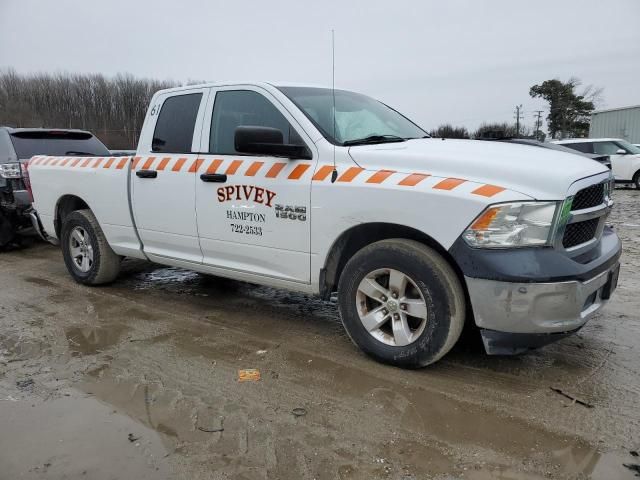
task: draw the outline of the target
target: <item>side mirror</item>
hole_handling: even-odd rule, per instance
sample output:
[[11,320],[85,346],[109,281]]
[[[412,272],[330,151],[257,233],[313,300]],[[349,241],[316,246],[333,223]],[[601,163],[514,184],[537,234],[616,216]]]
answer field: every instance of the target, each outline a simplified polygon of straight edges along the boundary
[[623,149],[618,149],[616,152],[617,155],[626,155],[627,153],[627,151]]
[[283,144],[283,133],[278,129],[268,127],[254,126],[240,126],[235,129],[234,140],[236,151],[249,154],[274,156],[283,157],[294,159],[312,159],[311,153],[305,145]]

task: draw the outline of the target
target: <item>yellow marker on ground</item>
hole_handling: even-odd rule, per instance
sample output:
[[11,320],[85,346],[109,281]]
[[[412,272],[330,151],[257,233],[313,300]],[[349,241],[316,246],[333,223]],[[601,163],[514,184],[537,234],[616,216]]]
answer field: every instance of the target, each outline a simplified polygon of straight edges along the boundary
[[238,371],[238,382],[253,381],[259,381],[261,377],[259,369],[244,369]]

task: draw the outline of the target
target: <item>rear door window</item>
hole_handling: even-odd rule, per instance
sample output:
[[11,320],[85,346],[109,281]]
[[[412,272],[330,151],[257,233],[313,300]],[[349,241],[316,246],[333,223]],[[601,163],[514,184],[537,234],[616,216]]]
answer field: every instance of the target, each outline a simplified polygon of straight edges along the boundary
[[581,142],[579,143],[574,143],[562,144],[562,145],[580,152],[591,154],[593,153],[593,143],[591,142]]
[[202,93],[194,93],[168,97],[163,104],[156,123],[152,143],[152,152],[177,153],[191,153],[195,124],[202,97]]
[[36,155],[67,156],[77,155],[80,156],[107,156],[111,154],[101,141],[88,132],[72,131],[38,130],[32,131],[20,131],[11,133],[10,137],[17,155],[19,159],[28,159]]

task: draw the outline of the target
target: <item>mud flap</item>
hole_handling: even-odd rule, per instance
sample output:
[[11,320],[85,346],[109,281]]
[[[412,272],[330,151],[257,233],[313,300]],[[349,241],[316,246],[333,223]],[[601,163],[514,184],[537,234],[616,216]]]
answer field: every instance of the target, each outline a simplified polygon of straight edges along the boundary
[[536,334],[532,333],[514,333],[494,331],[494,330],[481,329],[481,334],[486,353],[489,355],[517,355],[546,345],[570,336],[580,329],[566,332]]

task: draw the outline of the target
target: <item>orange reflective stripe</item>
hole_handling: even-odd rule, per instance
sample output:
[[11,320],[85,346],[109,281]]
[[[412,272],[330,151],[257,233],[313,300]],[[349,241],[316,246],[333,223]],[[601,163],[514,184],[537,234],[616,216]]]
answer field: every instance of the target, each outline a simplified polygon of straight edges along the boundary
[[286,163],[275,163],[269,170],[266,175],[266,178],[274,178],[278,176],[278,175],[283,169],[286,165]]
[[152,165],[156,158],[157,157],[148,157],[146,161],[143,165],[141,169],[143,170],[147,170],[151,168]]
[[331,165],[324,165],[316,171],[316,172],[312,178],[313,181],[322,181],[326,179],[331,173],[334,169],[335,168]]
[[70,166],[70,167],[74,167],[82,160],[81,158],[77,158],[75,159],[74,159]]
[[369,183],[380,184],[390,176],[395,173],[395,171],[389,170],[379,170],[379,171],[375,173],[370,177],[367,179],[366,183]]
[[101,157],[101,158],[96,159],[96,160],[93,165],[93,168],[97,168],[102,162],[105,159]]
[[130,159],[129,157],[124,157],[126,158],[121,159],[116,168],[117,169],[119,170],[124,168],[127,163]]
[[242,160],[233,160],[225,173],[228,174],[235,174],[243,162]]
[[466,182],[466,180],[455,178],[446,178],[438,183],[433,187],[434,189],[451,190],[462,184]]
[[405,186],[414,186],[430,176],[431,175],[427,174],[414,173],[409,175],[399,182],[398,185]]
[[260,169],[264,163],[265,162],[261,162],[255,161],[257,162],[252,163],[250,167],[246,170],[245,176],[255,176],[256,174]]
[[107,169],[111,167],[115,160],[115,157],[110,157],[107,161],[103,167]]
[[136,170],[134,169],[138,166],[137,165],[141,159],[141,157],[134,157],[132,165],[132,170]]
[[188,171],[190,173],[196,173],[200,167],[204,160],[202,159],[196,159],[191,165]]
[[491,197],[505,190],[505,188],[493,185],[488,184],[477,188],[470,193],[487,197]]
[[361,173],[364,169],[360,167],[350,167],[347,171],[342,174],[337,180],[339,182],[351,182],[355,177]]
[[82,168],[87,167],[89,164],[93,159],[92,158],[88,158],[79,166]]
[[221,159],[214,159],[211,163],[206,171],[207,174],[215,174],[223,162],[223,160]]
[[164,170],[169,162],[170,161],[170,157],[164,157],[160,162],[156,168],[156,170],[160,171],[164,171]]
[[184,164],[187,160],[187,158],[179,158],[176,162],[172,169],[173,172],[179,172]]
[[70,158],[66,158],[61,162],[60,166],[64,166],[71,160]]
[[290,174],[289,173],[288,179],[297,180],[303,175],[310,166],[309,164],[299,164],[294,168]]
[[56,163],[58,163],[60,159],[56,158],[51,162],[51,164],[49,165],[54,166],[58,164]]

